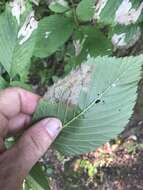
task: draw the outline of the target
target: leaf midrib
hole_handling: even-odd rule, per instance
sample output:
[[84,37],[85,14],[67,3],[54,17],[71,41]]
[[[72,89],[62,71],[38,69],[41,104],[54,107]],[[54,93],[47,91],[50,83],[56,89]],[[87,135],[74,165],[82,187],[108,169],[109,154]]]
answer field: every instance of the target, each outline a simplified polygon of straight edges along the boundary
[[[130,67],[131,66],[133,65],[129,64],[129,67],[125,69],[121,74],[120,72],[118,76],[116,76],[116,77],[109,86],[110,87],[105,88],[105,91],[104,89],[100,96],[98,96],[98,98],[94,100],[83,110],[73,118],[64,125],[63,128],[71,127],[70,126],[70,124],[79,118],[83,115],[89,110],[91,109],[89,108],[92,108],[96,103],[97,105],[96,101],[101,99],[108,90],[113,87],[112,84],[113,84],[118,80],[119,80],[120,77],[126,72],[127,72],[127,71]],[[120,64],[120,68],[122,65],[123,64]]]

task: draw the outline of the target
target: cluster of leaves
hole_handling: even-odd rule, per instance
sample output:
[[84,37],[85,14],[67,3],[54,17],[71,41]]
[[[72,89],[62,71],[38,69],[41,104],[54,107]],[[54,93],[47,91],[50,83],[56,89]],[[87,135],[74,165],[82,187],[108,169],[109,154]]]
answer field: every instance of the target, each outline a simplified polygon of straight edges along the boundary
[[[113,48],[124,48],[132,46],[141,35],[141,31],[140,27],[142,19],[141,13],[142,3],[141,1],[133,1],[126,3],[126,7],[131,5],[130,10],[125,11],[121,9],[119,14],[119,18],[116,19],[117,11],[123,2],[123,0],[114,3],[112,0],[104,1],[88,0],[76,1],[78,2],[71,1],[70,3],[64,0],[56,0],[48,2],[46,1],[35,1],[27,1],[26,6],[26,11],[22,14],[20,14],[20,24],[18,25],[15,18],[11,13],[11,8],[7,5],[4,13],[0,16],[1,21],[0,25],[1,31],[0,31],[2,38],[0,41],[1,45],[0,53],[1,63],[4,68],[9,75],[6,79],[9,78],[8,82],[12,83],[16,81],[27,82],[27,75],[29,71],[31,57],[46,58],[56,52],[63,54],[62,61],[65,62],[65,72],[67,73],[75,66],[82,63],[83,61],[87,59],[87,55],[94,57],[101,55],[112,55]],[[33,7],[36,11],[36,18],[39,19],[38,27],[34,31],[27,42],[19,46],[20,39],[16,40],[18,32],[25,22],[25,20],[33,9]],[[9,59],[4,60],[4,57],[8,57],[7,54],[9,54]],[[4,6],[5,5],[5,1],[0,2]],[[138,18],[136,20],[132,19],[133,16]],[[11,30],[11,35],[7,38],[10,32]],[[4,50],[8,48],[10,52]],[[29,51],[23,51],[29,48]],[[34,6],[29,3],[33,2]],[[114,10],[110,8],[114,6]],[[123,19],[121,16],[123,13]],[[10,41],[8,43],[4,41]],[[18,58],[21,57],[21,60]],[[27,23],[31,21],[27,21]]]
[[[67,74],[70,70],[84,62],[85,65],[92,68],[91,79],[86,91],[81,87],[77,103],[78,104],[70,106],[67,102],[49,102],[41,100],[36,112],[33,117],[33,122],[47,116],[56,116],[62,120],[64,128],[61,134],[54,144],[55,148],[65,155],[74,155],[88,152],[94,149],[121,132],[123,128],[127,123],[132,114],[136,100],[138,83],[141,78],[141,70],[143,57],[142,55],[135,57],[121,58],[107,57],[112,55],[113,51],[118,48],[128,48],[134,45],[141,35],[141,27],[143,19],[142,13],[143,5],[142,0],[120,0],[116,1],[110,0],[87,0],[75,1],[71,0],[70,2],[63,0],[44,1],[32,0],[15,0],[5,4],[5,1],[0,2],[1,7],[0,22],[0,88],[5,88],[9,86],[20,86],[26,88],[30,88],[27,85],[31,61],[31,59],[41,60],[45,58],[47,59],[53,56],[61,55],[61,59],[65,64],[65,71]],[[32,171],[30,175],[24,184],[23,189],[48,189],[48,182],[43,172],[43,168],[38,164]]]

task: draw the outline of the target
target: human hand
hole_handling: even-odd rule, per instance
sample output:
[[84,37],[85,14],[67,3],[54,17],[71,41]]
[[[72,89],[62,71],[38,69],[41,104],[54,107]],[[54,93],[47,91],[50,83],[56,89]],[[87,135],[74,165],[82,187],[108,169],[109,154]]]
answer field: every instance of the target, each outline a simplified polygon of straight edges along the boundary
[[[31,117],[35,110],[40,97],[34,94],[19,88],[10,88],[0,92],[0,190],[20,190],[24,179],[26,177],[33,166],[46,151],[51,144],[59,133],[62,127],[61,123],[58,119],[52,118],[43,119],[32,127],[28,129],[26,128],[30,125]],[[22,132],[23,130],[23,134],[19,140],[11,149],[7,150],[4,145],[4,140],[7,136],[16,134]]]

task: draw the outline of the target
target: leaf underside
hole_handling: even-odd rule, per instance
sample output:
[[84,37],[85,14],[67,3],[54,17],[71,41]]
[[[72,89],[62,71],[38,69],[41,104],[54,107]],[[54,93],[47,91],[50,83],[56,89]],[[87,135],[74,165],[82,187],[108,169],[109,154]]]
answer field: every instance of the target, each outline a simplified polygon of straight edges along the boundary
[[125,58],[110,58],[106,57],[99,57],[95,59],[90,59],[84,64],[92,65],[92,72],[91,81],[87,93],[85,93],[82,89],[79,98],[78,105],[72,109],[67,105],[60,102],[55,104],[45,101],[41,100],[33,119],[36,120],[48,116],[54,116],[59,118],[63,121],[64,128],[62,132],[59,137],[54,144],[57,149],[61,152],[66,155],[73,155],[85,153],[93,150],[107,141],[120,133],[128,122],[133,112],[133,109],[136,101],[137,95],[137,91],[138,83],[141,77],[142,56]]

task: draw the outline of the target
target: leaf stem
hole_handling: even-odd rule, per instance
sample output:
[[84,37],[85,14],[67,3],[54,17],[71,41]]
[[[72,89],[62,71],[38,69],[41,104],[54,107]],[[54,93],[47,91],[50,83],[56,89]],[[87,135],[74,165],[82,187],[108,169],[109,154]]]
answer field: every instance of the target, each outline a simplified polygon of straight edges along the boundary
[[78,17],[77,19],[76,11],[73,0],[70,0],[72,7],[72,11],[74,20],[77,27],[79,27]]

